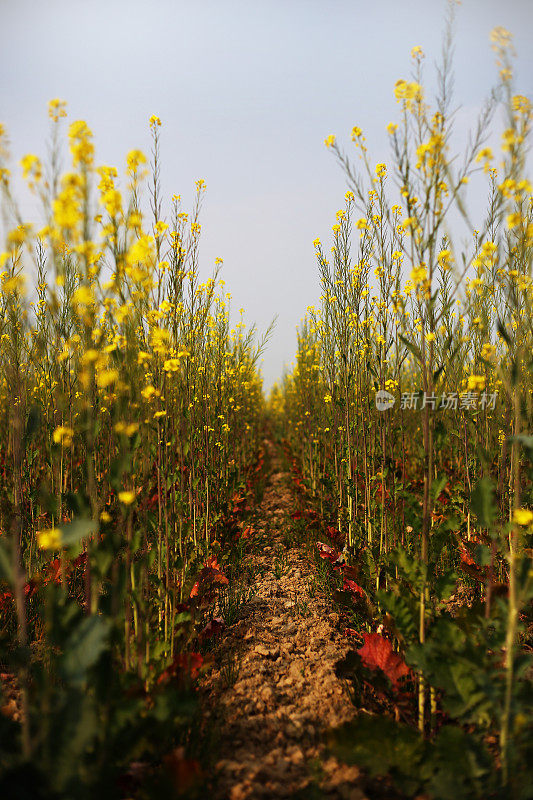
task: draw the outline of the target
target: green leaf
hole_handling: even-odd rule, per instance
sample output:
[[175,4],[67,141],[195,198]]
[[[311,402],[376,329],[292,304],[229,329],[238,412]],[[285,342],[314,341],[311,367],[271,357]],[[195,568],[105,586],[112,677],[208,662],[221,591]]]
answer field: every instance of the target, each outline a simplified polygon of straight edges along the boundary
[[499,320],[497,324],[497,328],[498,332],[503,340],[504,340],[509,347],[511,346],[511,341],[508,333],[500,320]]
[[70,546],[76,544],[82,539],[94,533],[98,530],[98,524],[96,521],[85,518],[79,518],[61,527],[61,542],[63,546]]
[[447,474],[441,474],[437,479],[433,481],[432,486],[432,496],[435,501],[438,498],[445,487],[447,483],[448,479]]
[[370,716],[361,714],[352,722],[346,724],[331,732],[328,738],[331,750],[343,761],[365,767],[372,776],[382,776],[390,774],[397,786],[413,798],[422,785],[419,774],[426,750],[425,742],[417,731],[405,725],[400,725],[385,716]]
[[0,580],[5,580],[11,585],[13,582],[13,576],[11,559],[8,552],[7,543],[1,540],[0,541]]
[[88,670],[95,664],[106,647],[106,643],[110,630],[110,621],[103,617],[94,615],[83,619],[68,639],[65,648],[61,661],[61,673],[64,679],[73,686],[81,687],[85,685]]
[[485,528],[491,528],[497,512],[494,504],[493,495],[493,485],[491,480],[485,477],[478,482],[471,495],[470,507],[476,516],[481,526]]
[[40,409],[36,406],[32,406],[29,411],[24,435],[24,446],[27,446],[28,442],[38,430],[40,421]]
[[399,336],[401,340],[409,351],[417,358],[421,364],[423,360],[422,355],[419,348],[415,344],[411,342],[402,335]]

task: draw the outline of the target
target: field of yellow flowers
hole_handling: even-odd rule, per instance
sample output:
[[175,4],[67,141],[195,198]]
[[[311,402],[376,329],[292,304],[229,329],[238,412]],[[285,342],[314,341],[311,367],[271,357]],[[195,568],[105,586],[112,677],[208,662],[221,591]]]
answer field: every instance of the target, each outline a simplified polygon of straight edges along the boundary
[[[394,91],[400,110],[399,122],[388,125],[393,155],[392,165],[370,163],[362,128],[355,126],[350,135],[360,162],[355,165],[331,134],[325,141],[346,173],[349,189],[334,222],[331,251],[315,240],[321,290],[320,306],[311,306],[299,330],[295,366],[270,398],[315,505],[330,520],[331,544],[319,543],[320,553],[345,578],[337,597],[363,647],[339,666],[361,703],[369,690],[386,692],[367,668],[379,666],[396,689],[388,699],[396,719],[363,716],[333,735],[333,748],[351,762],[366,766],[374,776],[393,775],[396,788],[410,797],[531,797],[532,727],[531,654],[532,549],[533,221],[532,188],[526,174],[527,139],[533,118],[530,99],[514,94],[509,32],[497,28],[492,35],[501,82],[484,106],[467,150],[458,158],[449,150],[453,125],[449,51],[445,46],[435,106],[431,107],[423,89],[423,53],[418,46],[412,50],[413,80],[398,80]],[[485,218],[474,228],[465,209],[464,187],[475,172],[486,174],[488,194]],[[500,160],[485,143],[497,112],[503,105],[505,118]],[[462,219],[471,231],[471,245],[460,250],[449,231]]]
[[[204,180],[197,181],[194,208],[186,213],[177,194],[166,207],[160,187],[159,117],[151,116],[152,155],[129,151],[123,169],[96,165],[93,135],[85,121],[65,122],[66,106],[60,99],[49,102],[52,150],[46,165],[33,153],[21,159],[23,176],[42,210],[41,226],[24,222],[13,194],[6,131],[0,126],[0,185],[6,236],[0,259],[0,673],[3,697],[0,718],[0,786],[3,798],[186,797],[198,765],[185,756],[199,729],[195,682],[205,672],[222,605],[232,605],[231,574],[242,567],[242,515],[252,507],[265,466],[264,433],[282,443],[303,508],[291,517],[303,535],[320,521],[327,541],[317,543],[316,561],[330,570],[328,602],[337,604],[352,651],[336,666],[362,713],[328,736],[329,751],[367,771],[372,797],[532,799],[533,447],[533,208],[526,149],[533,115],[530,99],[514,93],[509,33],[497,28],[492,37],[501,75],[460,160],[451,151],[450,41],[446,40],[434,107],[424,93],[422,50],[412,49],[413,78],[395,83],[400,119],[388,126],[393,161],[372,165],[362,128],[352,129],[357,166],[332,134],[326,139],[350,184],[334,222],[330,249],[314,240],[322,295],[300,326],[295,365],[265,403],[258,361],[266,342],[240,318],[233,326],[219,262],[208,280],[201,282],[198,252]],[[486,217],[474,228],[466,209],[465,186],[476,172],[487,178]],[[506,116],[500,155],[486,145],[488,133],[502,107]],[[149,772],[148,783],[135,781],[135,764],[157,764],[172,749],[168,770]],[[460,249],[451,232],[458,223],[470,230],[470,244]],[[58,170],[65,128],[68,132],[69,172]]]
[[[39,231],[23,222],[12,194],[3,129],[0,172],[4,213],[12,222],[2,256],[0,465],[1,469],[0,535],[2,670],[5,682],[15,675],[18,701],[0,718],[2,743],[11,743],[1,766],[10,768],[10,780],[17,784],[20,798],[38,781],[44,796],[108,796],[117,769],[187,730],[193,712],[189,687],[202,662],[192,643],[213,587],[228,584],[211,546],[228,512],[244,498],[258,454],[258,429],[263,400],[257,364],[262,345],[241,319],[230,327],[229,297],[216,264],[212,277],[201,284],[198,265],[199,211],[205,182],[198,180],[195,206],[189,214],[181,209],[179,195],[172,198],[170,211],[163,212],[159,180],[159,118],[150,118],[154,154],[150,166],[144,154],[135,149],[126,156],[127,194],[119,192],[117,168],[95,165],[93,135],[84,121],[72,122],[67,130],[72,169],[61,176],[57,170],[66,105],[54,99],[49,106],[53,150],[49,168],[31,153],[21,160],[24,176],[41,203],[45,224]],[[148,183],[149,211],[144,211],[142,192]]]

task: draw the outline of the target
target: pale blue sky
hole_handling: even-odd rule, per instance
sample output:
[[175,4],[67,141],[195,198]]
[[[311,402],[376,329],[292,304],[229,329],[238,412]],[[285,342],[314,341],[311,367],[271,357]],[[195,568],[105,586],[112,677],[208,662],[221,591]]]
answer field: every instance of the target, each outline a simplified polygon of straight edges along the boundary
[[[295,328],[306,309],[319,295],[312,240],[318,235],[325,241],[346,189],[344,177],[322,141],[332,131],[347,144],[353,124],[362,126],[374,161],[388,160],[386,124],[398,115],[392,89],[397,78],[409,76],[411,47],[421,45],[425,52],[428,84],[433,76],[432,65],[440,50],[445,3],[440,0],[246,0],[144,0],[0,0],[2,43],[0,54],[1,120],[9,131],[13,161],[28,152],[45,153],[48,99],[58,96],[68,102],[70,119],[86,119],[95,134],[98,162],[121,166],[129,148],[149,149],[148,117],[156,113],[161,119],[162,184],[166,198],[180,192],[187,204],[192,198],[195,179],[204,178],[208,186],[202,218],[202,269],[207,277],[216,256],[224,258],[224,274],[235,310],[244,305],[248,319],[264,329],[276,313],[279,320],[262,364],[267,389],[294,356]],[[497,75],[488,37],[492,28],[501,24],[515,34],[517,91],[533,96],[533,56],[530,44],[533,16],[533,0],[465,0],[458,10],[455,66],[457,103],[464,107],[456,120],[460,129],[470,122]],[[31,200],[24,197],[23,212],[32,216]]]

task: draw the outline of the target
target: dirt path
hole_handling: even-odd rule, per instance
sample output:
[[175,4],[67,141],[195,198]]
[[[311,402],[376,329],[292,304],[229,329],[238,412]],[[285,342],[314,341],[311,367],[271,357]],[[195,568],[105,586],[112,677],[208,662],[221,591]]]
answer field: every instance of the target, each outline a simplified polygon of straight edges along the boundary
[[[260,553],[250,557],[259,576],[253,586],[254,596],[244,606],[239,620],[223,637],[219,655],[226,666],[212,672],[203,687],[204,706],[209,723],[219,729],[220,741],[213,783],[213,800],[229,799],[293,797],[310,798],[342,798],[353,800],[364,798],[357,768],[340,765],[334,758],[322,758],[321,734],[328,728],[348,720],[354,712],[347,690],[334,674],[334,665],[347,651],[346,643],[334,627],[336,616],[312,590],[314,567],[303,547],[287,538],[294,502],[287,473],[282,472],[281,460],[273,444],[266,442],[271,458],[271,470],[259,512],[257,533],[265,535],[266,544]],[[228,680],[228,663],[232,672]]]

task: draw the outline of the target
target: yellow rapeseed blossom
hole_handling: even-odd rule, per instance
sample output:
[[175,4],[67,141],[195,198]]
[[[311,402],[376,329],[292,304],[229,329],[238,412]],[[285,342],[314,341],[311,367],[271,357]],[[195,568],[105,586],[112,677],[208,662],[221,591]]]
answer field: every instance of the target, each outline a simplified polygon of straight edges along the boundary
[[52,435],[53,442],[56,444],[60,444],[66,447],[70,447],[72,443],[74,432],[72,428],[65,426],[57,426]]
[[56,98],[49,101],[48,106],[48,113],[50,118],[55,122],[56,122],[61,118],[67,117],[66,106],[66,102],[57,98]]
[[324,141],[324,143],[328,148],[334,145],[336,138],[336,136],[332,134],[329,134]]
[[147,385],[142,391],[141,389],[141,394],[144,399],[148,401],[155,397],[159,397],[161,392],[151,385]]
[[96,380],[96,382],[99,388],[105,389],[117,382],[119,378],[119,373],[117,369],[109,369],[98,373]]
[[135,491],[122,491],[118,493],[118,498],[121,503],[127,506],[131,505],[135,501],[136,495]]
[[128,264],[132,265],[138,262],[146,264],[151,262],[153,259],[153,248],[154,240],[153,236],[143,235],[131,246],[127,255],[127,260]]
[[480,392],[484,391],[486,382],[485,376],[470,375],[468,379],[467,390]]
[[165,355],[168,349],[168,344],[170,340],[170,335],[169,330],[155,327],[152,331],[151,336],[151,344],[154,352],[160,355]]
[[88,306],[95,304],[95,298],[92,289],[88,286],[83,285],[77,288],[74,292],[71,299],[71,303],[73,307],[80,305]]
[[481,352],[481,356],[484,360],[489,361],[493,359],[495,355],[496,351],[495,346],[489,343],[485,343],[482,348]]
[[127,155],[126,161],[127,165],[128,172],[131,174],[135,173],[141,165],[148,163],[146,157],[142,151],[138,149],[131,149]]
[[396,98],[398,102],[403,100],[407,109],[411,108],[413,101],[421,102],[423,94],[421,86],[415,82],[408,82],[402,79],[401,79],[396,82],[394,92]]
[[428,276],[426,266],[423,264],[419,265],[421,266],[413,267],[410,274],[410,279],[416,288],[417,287],[427,281]]
[[78,120],[71,124],[69,130],[70,148],[75,166],[80,165],[87,167],[92,166],[94,155],[94,145],[92,142],[92,134],[86,122],[82,120]]
[[37,182],[42,178],[42,165],[40,159],[35,154],[26,154],[20,161],[23,171],[23,177],[26,179],[30,177]]
[[109,188],[102,196],[102,202],[106,210],[110,217],[115,217],[121,213],[122,209],[122,200],[120,192],[113,188]]
[[529,509],[522,508],[514,509],[513,520],[514,523],[523,526],[530,526],[533,522],[533,512]]
[[52,528],[50,529],[36,531],[37,544],[40,549],[51,550],[60,549],[62,542],[61,530],[58,528]]
[[117,422],[114,426],[115,432],[119,434],[124,434],[129,437],[133,436],[137,432],[139,428],[139,423],[133,423]]

